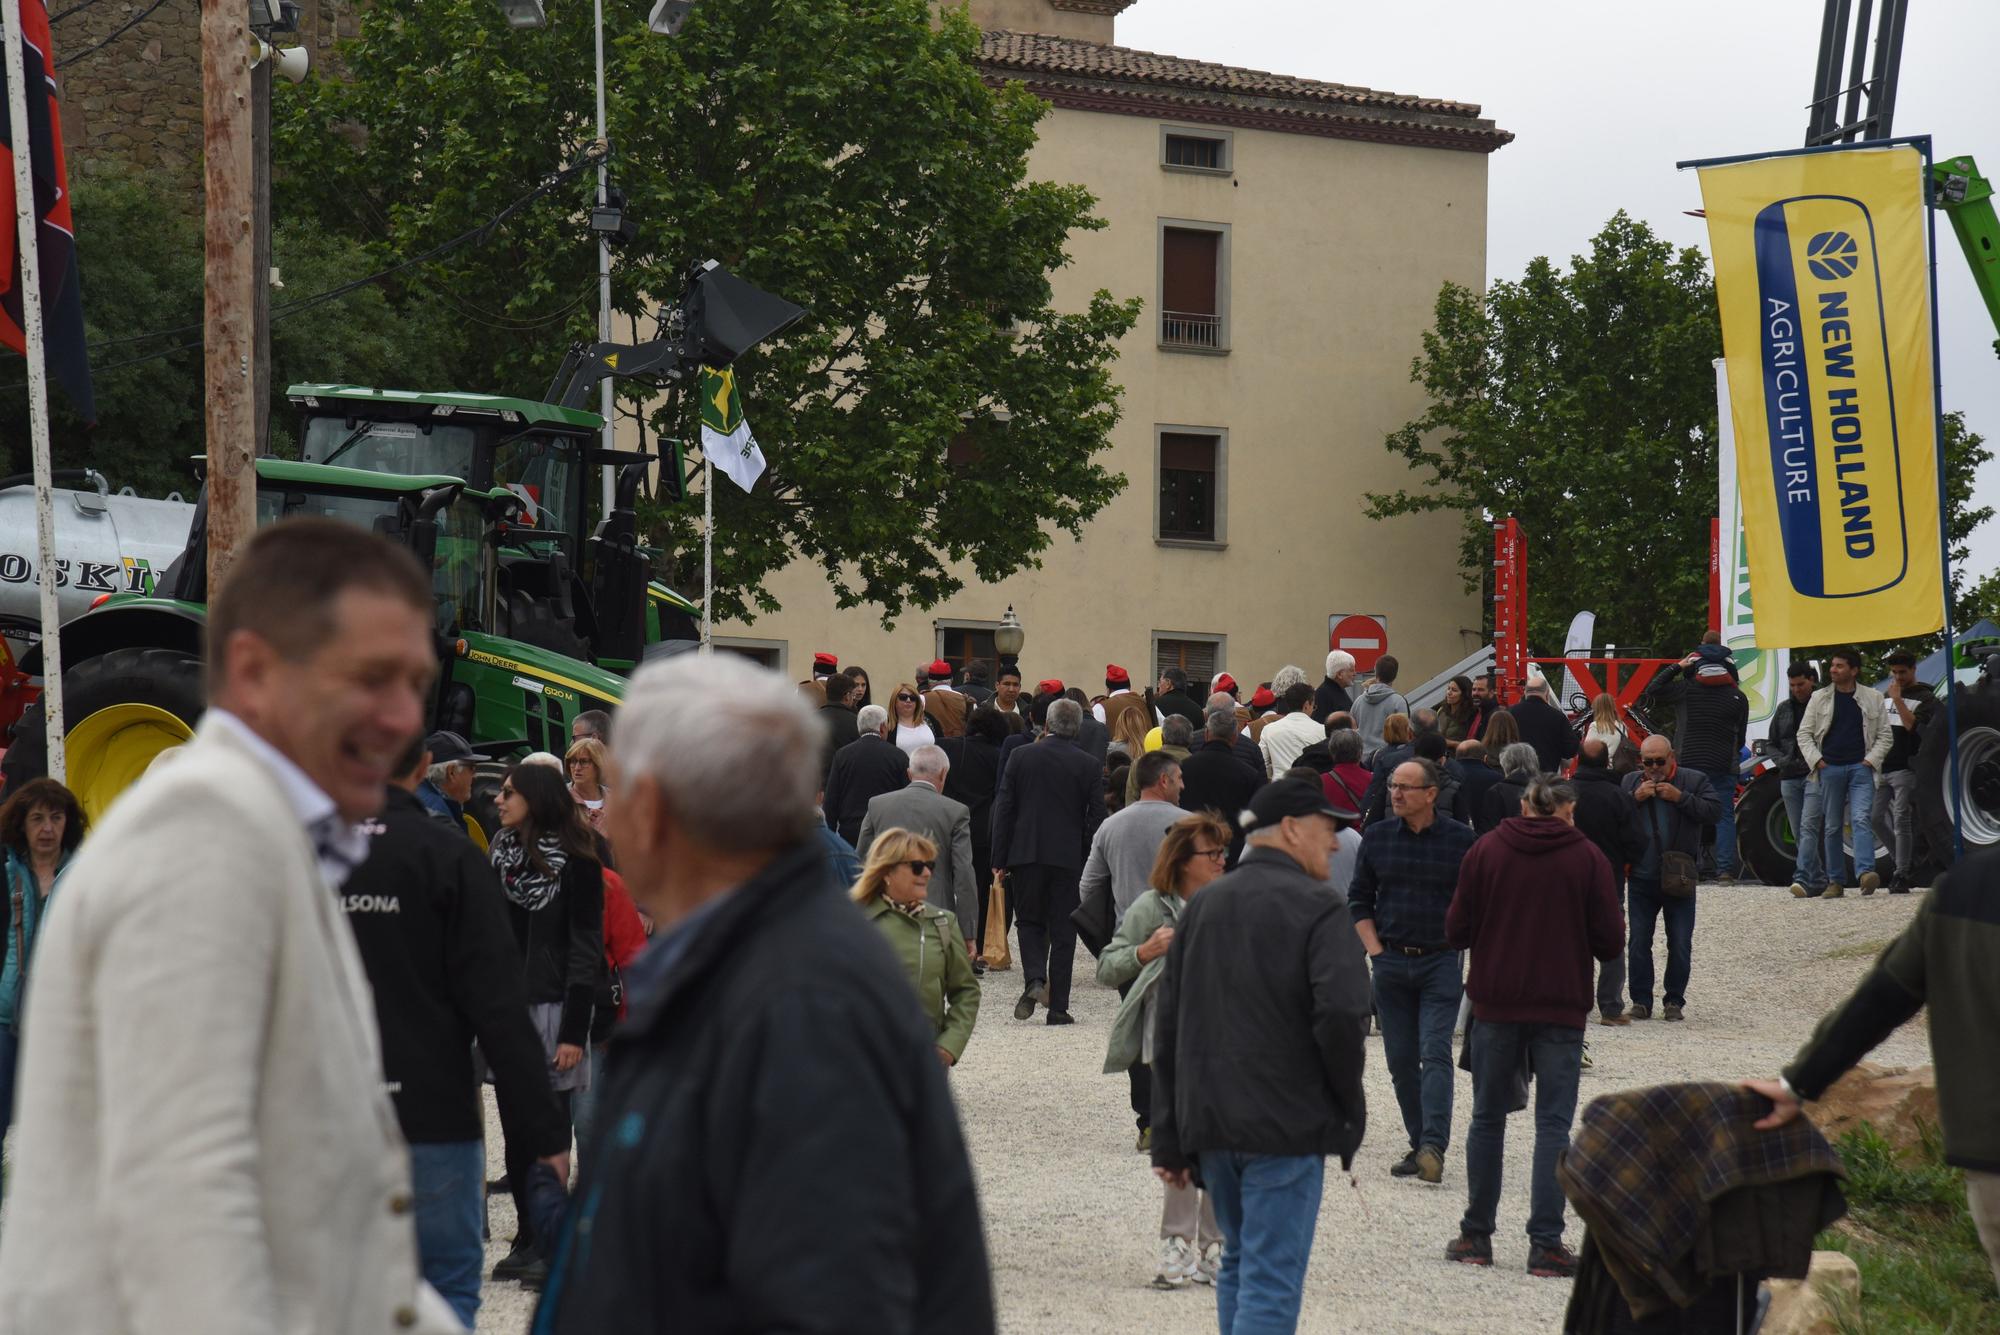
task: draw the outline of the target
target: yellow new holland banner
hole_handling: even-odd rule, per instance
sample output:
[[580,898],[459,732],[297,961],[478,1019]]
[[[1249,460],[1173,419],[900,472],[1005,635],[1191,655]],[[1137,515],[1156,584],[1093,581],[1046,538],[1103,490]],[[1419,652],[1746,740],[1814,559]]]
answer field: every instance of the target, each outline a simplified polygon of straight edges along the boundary
[[1930,298],[1922,160],[1915,148],[1894,147],[1810,153],[1700,168],[1700,177],[1715,266],[1758,646],[1816,646],[1915,636],[1943,625]]

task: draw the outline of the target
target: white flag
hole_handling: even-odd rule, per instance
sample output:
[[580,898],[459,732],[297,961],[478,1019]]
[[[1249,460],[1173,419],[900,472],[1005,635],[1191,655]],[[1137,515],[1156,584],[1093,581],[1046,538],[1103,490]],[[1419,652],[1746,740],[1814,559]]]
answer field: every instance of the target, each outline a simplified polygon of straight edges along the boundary
[[704,367],[701,419],[703,449],[716,466],[748,493],[765,470],[766,460],[744,417],[732,370],[715,371]]

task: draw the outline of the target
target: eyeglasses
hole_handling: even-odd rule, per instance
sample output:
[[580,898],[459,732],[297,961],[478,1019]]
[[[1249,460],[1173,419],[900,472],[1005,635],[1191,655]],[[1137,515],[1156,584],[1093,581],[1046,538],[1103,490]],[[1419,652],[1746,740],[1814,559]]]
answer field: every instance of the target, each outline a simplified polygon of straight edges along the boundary
[[932,871],[936,865],[935,861],[921,860],[911,860],[905,864],[913,874],[918,875],[926,874]]
[[1666,766],[1669,762],[1667,758],[1642,758],[1640,762],[1641,766],[1645,768],[1661,768]]
[[508,786],[503,786],[499,789],[498,796],[503,799],[510,798],[516,795],[516,790]]
[[1190,857],[1205,857],[1219,862],[1226,859],[1227,848],[1205,849],[1196,848],[1191,850]]
[[1427,784],[1403,784],[1391,782],[1388,786],[1389,791],[1393,793],[1406,793],[1419,792],[1435,787],[1435,785]]

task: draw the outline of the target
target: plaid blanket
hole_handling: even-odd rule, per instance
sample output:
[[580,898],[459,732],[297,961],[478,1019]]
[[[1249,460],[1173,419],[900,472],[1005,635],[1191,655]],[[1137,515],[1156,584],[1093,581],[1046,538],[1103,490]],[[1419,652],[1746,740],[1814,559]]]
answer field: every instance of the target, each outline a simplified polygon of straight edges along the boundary
[[1605,1262],[1637,1318],[1690,1304],[1715,1277],[1699,1265],[1700,1243],[1715,1201],[1731,1191],[1792,1181],[1815,1173],[1846,1177],[1840,1158],[1808,1120],[1802,1117],[1774,1131],[1755,1131],[1753,1123],[1769,1111],[1769,1102],[1754,1093],[1723,1083],[1687,1083],[1656,1086],[1598,1097],[1589,1104],[1557,1167],[1558,1182],[1601,1248]]

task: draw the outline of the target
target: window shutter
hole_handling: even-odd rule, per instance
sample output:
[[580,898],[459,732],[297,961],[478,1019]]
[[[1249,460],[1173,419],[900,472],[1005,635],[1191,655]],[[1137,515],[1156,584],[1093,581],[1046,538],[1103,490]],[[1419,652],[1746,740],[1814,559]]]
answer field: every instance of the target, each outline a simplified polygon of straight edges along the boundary
[[1166,310],[1186,314],[1217,315],[1217,289],[1219,233],[1166,227],[1163,238],[1163,304]]

